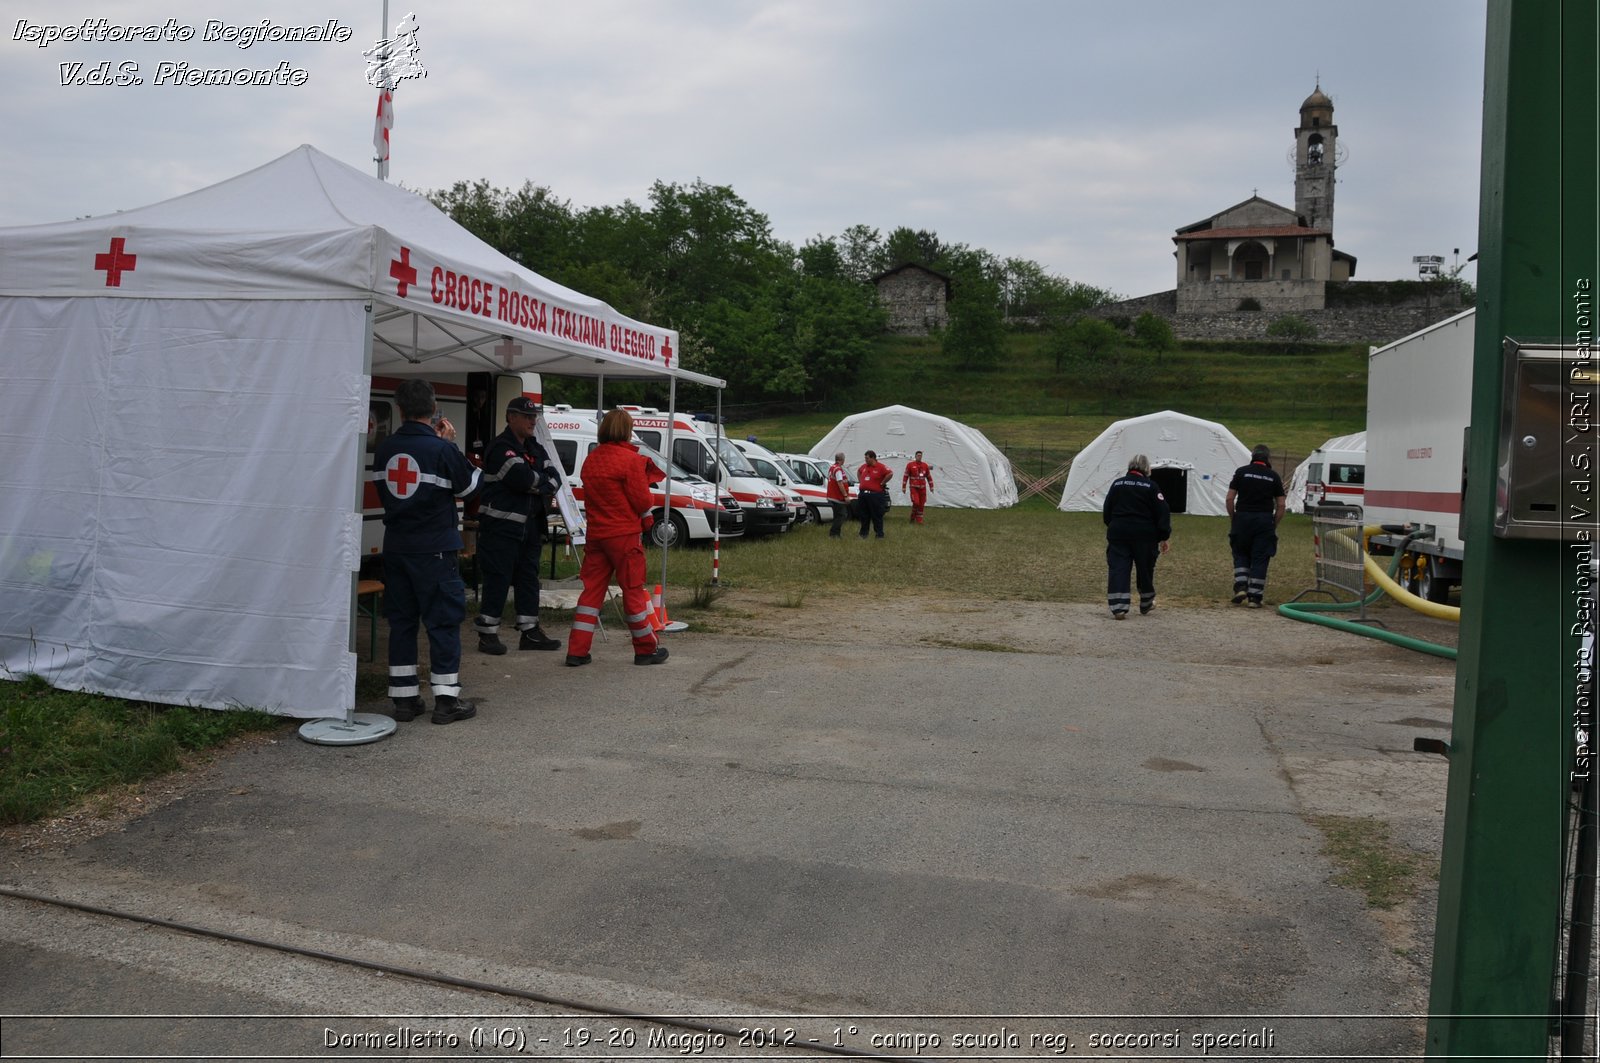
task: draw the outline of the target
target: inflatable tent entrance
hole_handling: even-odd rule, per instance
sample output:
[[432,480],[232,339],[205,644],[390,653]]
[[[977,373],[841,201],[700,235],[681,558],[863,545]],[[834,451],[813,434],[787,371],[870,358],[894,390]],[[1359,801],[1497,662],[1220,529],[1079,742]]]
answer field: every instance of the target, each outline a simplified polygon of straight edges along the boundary
[[1152,463],[1152,477],[1162,488],[1174,512],[1207,515],[1226,515],[1225,496],[1234,470],[1250,461],[1250,451],[1222,425],[1169,410],[1114,422],[1073,459],[1058,509],[1065,511],[1101,511],[1109,485],[1126,471],[1129,458],[1143,452]]
[[8,386],[0,390],[0,492],[0,674],[38,673],[56,687],[149,701],[219,708],[247,706],[307,719],[345,714],[354,705],[355,655],[350,652],[351,583],[358,559],[369,376],[437,376],[485,370],[615,378],[663,377],[723,384],[677,367],[677,333],[623,317],[604,303],[546,280],[478,240],[424,200],[304,146],[262,167],[179,198],[102,217],[0,230],[0,360]]
[[918,449],[931,467],[934,486],[926,502],[929,507],[1002,508],[1017,504],[1018,496],[1010,462],[981,432],[948,418],[899,405],[847,416],[808,452],[810,457],[831,463],[835,453],[843,451],[852,476],[868,448],[875,451],[879,460],[895,469],[894,494],[900,496],[899,478]]

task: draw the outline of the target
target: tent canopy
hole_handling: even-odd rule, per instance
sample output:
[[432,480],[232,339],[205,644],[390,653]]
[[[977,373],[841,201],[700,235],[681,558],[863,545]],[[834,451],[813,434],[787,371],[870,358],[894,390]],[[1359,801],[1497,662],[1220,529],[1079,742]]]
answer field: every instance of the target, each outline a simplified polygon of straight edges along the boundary
[[72,222],[0,229],[0,451],[0,672],[38,673],[59,688],[210,708],[252,707],[306,718],[342,715],[355,704],[355,655],[349,651],[351,575],[358,566],[363,455],[371,374],[440,377],[485,370],[718,381],[679,369],[675,332],[627,319],[604,304],[545,280],[476,239],[423,199],[304,146],[254,171],[153,206]]
[[830,462],[835,453],[843,451],[851,463],[860,463],[866,450],[874,450],[880,461],[894,468],[898,477],[918,450],[924,451],[924,460],[931,466],[934,485],[927,505],[958,508],[1002,508],[1017,504],[1017,491],[1009,460],[979,431],[949,418],[897,405],[847,416],[808,452],[811,457]]
[[1109,485],[1127,470],[1129,459],[1142,452],[1150,459],[1153,471],[1163,469],[1181,470],[1185,494],[1184,512],[1203,515],[1226,515],[1225,496],[1234,470],[1250,461],[1250,451],[1222,425],[1169,410],[1118,421],[1108,427],[1073,459],[1058,509],[1065,511],[1101,511]]
[[458,225],[422,196],[380,181],[305,145],[271,162],[212,186],[152,205],[66,223],[0,229],[0,295],[196,299],[374,299],[372,372],[392,375],[443,374],[487,370],[628,378],[672,376],[720,387],[721,381],[679,369],[677,333],[626,318],[602,302],[561,286],[518,264]]

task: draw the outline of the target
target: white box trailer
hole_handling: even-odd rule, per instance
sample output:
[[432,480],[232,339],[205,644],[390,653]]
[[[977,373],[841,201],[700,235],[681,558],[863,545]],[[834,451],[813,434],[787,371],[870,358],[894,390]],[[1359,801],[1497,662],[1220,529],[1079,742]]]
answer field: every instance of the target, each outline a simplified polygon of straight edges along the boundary
[[1403,572],[1408,589],[1432,601],[1443,601],[1462,576],[1463,545],[1459,530],[1464,472],[1464,441],[1470,417],[1475,311],[1468,310],[1369,353],[1364,522],[1385,526],[1385,533],[1371,537],[1372,552],[1391,554],[1402,546],[1409,531],[1420,530],[1425,534],[1406,545]]

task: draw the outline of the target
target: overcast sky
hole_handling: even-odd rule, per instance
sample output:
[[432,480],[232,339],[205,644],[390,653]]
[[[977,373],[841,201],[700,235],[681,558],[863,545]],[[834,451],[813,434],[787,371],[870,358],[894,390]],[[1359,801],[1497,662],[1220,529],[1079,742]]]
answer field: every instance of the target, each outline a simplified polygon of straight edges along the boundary
[[[389,24],[414,11],[425,78],[404,81],[396,91],[391,180],[424,191],[482,177],[503,188],[533,181],[579,207],[646,201],[652,181],[728,184],[793,244],[863,223],[885,232],[906,225],[1131,296],[1173,287],[1173,231],[1256,194],[1294,206],[1290,151],[1300,104],[1318,83],[1332,99],[1346,161],[1339,169],[1334,225],[1337,247],[1358,257],[1357,279],[1414,278],[1413,255],[1476,251],[1485,10],[1483,0],[1368,0],[1243,2],[1020,0],[392,0]],[[256,166],[305,142],[370,173],[376,91],[367,84],[364,56],[383,29],[381,0],[246,0],[229,3],[64,0],[7,5],[0,48],[1,226],[108,213],[175,196]],[[302,71],[303,84],[235,87],[155,84],[159,64]],[[100,17],[115,25],[171,24],[195,30],[191,41],[92,43],[27,39]],[[238,27],[323,25],[331,17],[352,32],[347,43],[204,42],[208,19]],[[143,85],[63,85],[63,65],[104,63],[137,65]]]

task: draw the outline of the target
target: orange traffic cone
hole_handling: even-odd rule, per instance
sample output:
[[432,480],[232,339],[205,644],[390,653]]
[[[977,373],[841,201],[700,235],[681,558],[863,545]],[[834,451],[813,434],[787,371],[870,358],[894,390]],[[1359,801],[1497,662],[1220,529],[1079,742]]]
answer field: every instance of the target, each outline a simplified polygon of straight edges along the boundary
[[658,633],[662,631],[665,626],[662,616],[662,608],[661,585],[656,584],[651,599],[652,608],[650,619],[653,630]]

